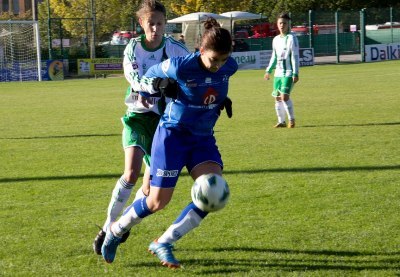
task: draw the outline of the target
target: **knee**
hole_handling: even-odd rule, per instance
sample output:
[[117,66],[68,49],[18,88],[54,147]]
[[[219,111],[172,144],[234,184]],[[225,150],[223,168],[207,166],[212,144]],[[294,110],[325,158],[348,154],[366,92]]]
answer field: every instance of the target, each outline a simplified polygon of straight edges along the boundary
[[146,202],[149,209],[153,213],[158,211],[161,210],[167,206],[170,200],[171,199],[156,199],[152,197],[151,198],[151,193],[147,199],[147,202]]
[[133,171],[125,171],[123,175],[124,180],[131,184],[135,184],[137,181],[139,177],[139,174]]

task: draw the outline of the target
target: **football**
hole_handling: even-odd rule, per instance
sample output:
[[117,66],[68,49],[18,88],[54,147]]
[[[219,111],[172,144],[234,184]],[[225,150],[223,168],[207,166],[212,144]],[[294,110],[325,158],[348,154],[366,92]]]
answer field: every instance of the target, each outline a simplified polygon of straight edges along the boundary
[[229,199],[230,191],[228,185],[223,177],[219,175],[211,173],[199,176],[195,181],[193,185],[191,190],[191,194],[193,202],[197,207],[206,212],[213,212],[217,211],[221,209],[225,206]]

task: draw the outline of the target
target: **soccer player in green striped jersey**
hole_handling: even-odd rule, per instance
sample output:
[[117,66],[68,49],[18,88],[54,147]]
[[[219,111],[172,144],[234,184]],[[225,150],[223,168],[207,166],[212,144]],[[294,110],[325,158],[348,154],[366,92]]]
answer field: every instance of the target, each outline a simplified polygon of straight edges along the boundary
[[[112,193],[107,212],[107,217],[101,229],[93,242],[93,249],[96,254],[101,255],[101,248],[105,238],[106,230],[112,222],[117,220],[131,194],[133,188],[139,177],[142,166],[142,160],[144,160],[146,167],[143,178],[143,186],[137,190],[136,197],[141,198],[149,193],[150,187],[150,154],[153,137],[165,105],[164,99],[158,96],[154,96],[145,101],[141,97],[139,93],[147,90],[141,84],[142,77],[150,67],[172,57],[186,56],[189,52],[186,46],[171,37],[165,36],[166,16],[166,10],[163,4],[156,0],[144,0],[136,14],[145,33],[138,37],[131,39],[125,49],[123,62],[124,74],[129,84],[125,97],[125,102],[127,109],[125,115],[121,118],[123,126],[122,141],[125,157],[124,173],[117,181]],[[124,236],[125,241],[130,232]]]
[[[273,127],[278,128],[284,127],[293,128],[295,127],[295,121],[293,103],[290,97],[294,84],[299,81],[299,46],[297,38],[295,35],[289,32],[290,16],[286,13],[281,13],[277,19],[277,24],[280,34],[273,39],[273,50],[270,62],[266,69],[264,79],[269,80],[272,72],[275,68],[274,79],[272,96],[275,97],[275,108],[278,119],[277,124]],[[286,124],[286,114],[290,123]]]

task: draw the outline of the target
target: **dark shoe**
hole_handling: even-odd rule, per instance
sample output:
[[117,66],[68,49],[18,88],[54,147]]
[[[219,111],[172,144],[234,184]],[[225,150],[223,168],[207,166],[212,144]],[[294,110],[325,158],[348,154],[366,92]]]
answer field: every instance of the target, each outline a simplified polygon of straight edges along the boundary
[[272,127],[277,128],[286,128],[287,126],[285,122],[280,123],[278,122],[277,124]]
[[[93,248],[94,252],[98,255],[102,255],[101,250],[106,234],[106,232],[105,232],[101,229],[97,235],[93,243]],[[128,232],[124,233],[121,239],[120,243],[124,243],[128,238],[130,234],[130,229]]]
[[103,244],[106,234],[106,232],[105,232],[101,229],[98,234],[97,234],[93,243],[93,248],[94,252],[98,255],[102,255],[101,250],[101,248]]

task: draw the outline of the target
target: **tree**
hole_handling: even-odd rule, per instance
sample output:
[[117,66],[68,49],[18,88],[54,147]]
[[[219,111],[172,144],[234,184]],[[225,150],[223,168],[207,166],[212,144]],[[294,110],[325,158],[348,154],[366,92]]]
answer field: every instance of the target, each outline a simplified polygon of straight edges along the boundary
[[270,18],[275,18],[280,12],[285,11],[295,13],[305,13],[311,10],[328,10],[332,11],[341,10],[360,10],[363,8],[378,8],[389,7],[400,8],[400,4],[398,0],[338,0],[334,1],[328,0],[322,0],[318,1],[314,0],[279,0],[275,1],[271,0],[267,0],[259,2],[257,6],[250,6],[254,8],[253,12],[262,13],[266,15]]
[[183,15],[196,12],[209,12],[218,14],[230,11],[239,10],[248,10],[250,6],[252,6],[254,0],[232,0],[228,1],[210,0],[211,1],[203,0],[179,0],[177,1],[170,2],[168,6],[169,6],[172,12],[177,16]]
[[[212,12],[218,14],[230,11],[239,10],[262,14],[268,16],[269,21],[275,21],[276,16],[283,11],[302,14],[307,14],[309,10],[326,10],[335,11],[339,9],[346,10],[360,10],[361,8],[382,7],[387,7],[391,6],[400,9],[400,4],[398,0],[316,0],[265,0],[261,1],[257,0],[231,0],[227,1],[213,0],[161,0],[167,10],[167,18],[172,18],[195,12]],[[50,1],[51,18],[87,18],[90,24],[92,18],[91,3],[95,5],[96,27],[96,36],[98,40],[108,39],[113,31],[118,30],[132,30],[134,24],[133,23],[137,21],[136,14],[142,0],[49,0],[43,1],[39,4],[39,18],[43,27],[47,22],[47,1]],[[75,37],[82,36],[86,31],[84,21],[70,20],[61,20],[62,34]],[[12,7],[13,1],[9,0],[9,7]],[[4,18],[6,13],[1,16]],[[11,14],[9,18],[13,18]]]
[[[78,20],[72,20],[80,18],[92,20],[94,15],[96,19],[96,37],[100,38],[106,36],[110,36],[113,31],[118,30],[130,30],[132,26],[132,21],[139,6],[141,0],[57,0],[49,0],[51,13],[51,18],[67,19],[62,21],[62,27],[64,31],[72,36],[78,36],[84,33],[86,26]],[[41,2],[39,9],[39,18],[46,20],[48,16],[47,13],[47,2]],[[94,10],[92,14],[92,5],[93,3]]]

